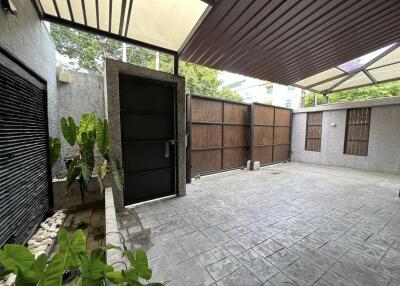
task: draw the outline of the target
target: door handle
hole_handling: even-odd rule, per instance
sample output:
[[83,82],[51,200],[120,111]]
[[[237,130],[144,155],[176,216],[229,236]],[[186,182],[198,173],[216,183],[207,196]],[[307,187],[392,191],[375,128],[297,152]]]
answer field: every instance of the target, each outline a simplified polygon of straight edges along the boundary
[[171,157],[170,156],[170,144],[174,146],[176,144],[176,140],[172,139],[164,142],[165,146],[164,144],[165,149],[164,150],[164,154],[165,158]]
[[170,155],[169,141],[166,141],[165,144],[165,152],[164,154],[165,158],[168,158]]

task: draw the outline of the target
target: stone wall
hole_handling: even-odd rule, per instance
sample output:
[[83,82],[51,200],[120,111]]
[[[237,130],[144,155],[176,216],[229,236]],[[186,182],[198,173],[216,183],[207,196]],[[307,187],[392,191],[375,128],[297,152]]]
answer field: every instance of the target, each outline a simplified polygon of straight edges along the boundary
[[72,116],[78,123],[81,115],[88,112],[96,112],[97,117],[104,118],[105,116],[104,101],[104,79],[102,75],[90,74],[72,71],[65,71],[61,73],[68,78],[68,82],[58,81],[58,91],[59,103],[60,117]]
[[59,125],[56,121],[59,116],[57,97],[56,70],[55,47],[51,37],[44,23],[40,20],[34,7],[31,1],[25,0],[13,0],[17,10],[17,15],[12,15],[6,14],[0,11],[0,47],[5,50],[23,63],[29,68],[42,78],[47,81],[49,124],[50,135],[59,136]]
[[[100,75],[90,74],[72,71],[64,71],[63,70],[61,78],[67,78],[68,82],[58,80],[58,86],[59,118],[57,118],[57,123],[60,124],[61,117],[65,117],[72,116],[77,124],[79,123],[81,115],[88,112],[95,112],[96,116],[100,118],[105,118],[104,95],[104,77]],[[64,140],[61,134],[62,142],[62,157],[70,153],[71,146]]]
[[[316,108],[295,110],[293,115],[292,136],[292,161],[314,163],[363,169],[373,171],[377,171],[393,173],[400,173],[400,96],[391,98],[359,102],[345,103],[321,106]],[[356,108],[359,107],[371,107],[371,119],[368,152],[368,156],[358,156],[343,154],[346,125],[346,116],[348,108]],[[305,151],[305,143],[307,112],[312,111],[323,111],[321,152]],[[334,122],[337,126],[331,126]]]

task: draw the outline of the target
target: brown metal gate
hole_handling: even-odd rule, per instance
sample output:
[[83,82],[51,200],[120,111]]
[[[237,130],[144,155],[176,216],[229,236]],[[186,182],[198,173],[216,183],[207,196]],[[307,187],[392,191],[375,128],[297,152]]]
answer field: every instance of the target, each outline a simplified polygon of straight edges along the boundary
[[248,104],[195,95],[197,96],[188,96],[188,146],[188,152],[187,181],[192,175],[209,173],[238,168],[245,166],[248,160],[260,161],[264,165],[289,159],[291,111],[288,109],[260,104]]
[[255,102],[252,106],[252,152],[251,161],[260,161],[261,165],[284,161],[290,159],[290,142],[291,120],[291,110],[285,108],[261,104]]

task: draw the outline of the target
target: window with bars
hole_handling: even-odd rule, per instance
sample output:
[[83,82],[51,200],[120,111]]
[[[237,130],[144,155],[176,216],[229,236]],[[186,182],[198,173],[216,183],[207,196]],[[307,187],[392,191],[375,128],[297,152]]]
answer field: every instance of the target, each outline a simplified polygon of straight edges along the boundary
[[307,118],[306,139],[305,150],[312,151],[320,152],[321,150],[321,144],[322,126],[322,122],[323,112],[311,112],[307,113]]
[[370,108],[357,108],[355,109],[350,109],[347,111],[346,128],[346,132],[344,146],[344,154],[362,156],[367,156],[368,154],[369,133],[370,125],[370,115],[371,111]]

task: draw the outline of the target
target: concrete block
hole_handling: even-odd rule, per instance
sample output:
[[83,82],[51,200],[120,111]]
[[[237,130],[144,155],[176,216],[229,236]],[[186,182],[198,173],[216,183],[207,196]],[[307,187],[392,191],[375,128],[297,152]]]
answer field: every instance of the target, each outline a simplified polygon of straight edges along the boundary
[[251,162],[253,161],[249,160],[247,162],[246,168],[249,170],[251,170]]
[[255,161],[254,163],[253,161],[253,166],[252,170],[256,171],[259,170],[261,165],[260,166],[260,161]]

